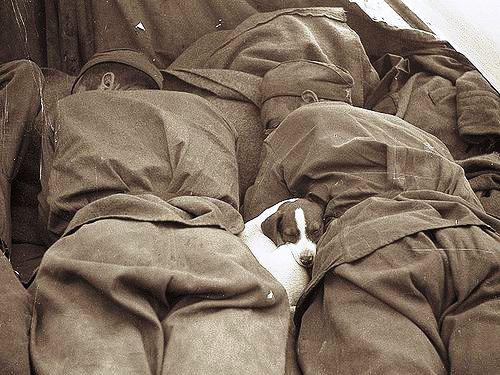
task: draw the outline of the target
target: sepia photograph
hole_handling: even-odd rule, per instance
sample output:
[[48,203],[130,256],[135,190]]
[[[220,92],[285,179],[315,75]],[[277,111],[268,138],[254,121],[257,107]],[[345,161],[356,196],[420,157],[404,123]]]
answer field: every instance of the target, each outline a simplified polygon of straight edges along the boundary
[[499,375],[500,367],[500,0],[0,0],[0,375]]

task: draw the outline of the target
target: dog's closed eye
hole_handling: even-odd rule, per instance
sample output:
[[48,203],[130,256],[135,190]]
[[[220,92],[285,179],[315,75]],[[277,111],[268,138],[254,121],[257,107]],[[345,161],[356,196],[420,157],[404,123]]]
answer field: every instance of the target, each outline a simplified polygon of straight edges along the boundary
[[308,223],[307,228],[308,232],[309,232],[313,233],[319,231],[321,227],[321,224],[316,223],[318,222],[314,222],[309,224]]
[[288,227],[283,230],[283,234],[282,235],[284,244],[285,243],[296,243],[299,238],[300,233],[299,232],[296,228],[292,227]]
[[296,227],[288,227],[283,230],[283,234],[287,235],[288,236],[297,236],[299,233]]
[[313,242],[317,243],[323,233],[323,223],[314,222],[306,226],[307,235]]

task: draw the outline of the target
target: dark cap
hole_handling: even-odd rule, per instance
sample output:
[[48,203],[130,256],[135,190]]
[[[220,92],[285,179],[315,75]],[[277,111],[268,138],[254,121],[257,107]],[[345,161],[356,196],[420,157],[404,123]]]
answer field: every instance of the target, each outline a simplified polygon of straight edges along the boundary
[[79,74],[75,81],[71,90],[72,94],[76,85],[85,72],[96,65],[103,63],[119,63],[133,67],[143,72],[152,78],[157,84],[159,89],[162,89],[163,83],[163,76],[159,70],[143,53],[133,50],[125,48],[121,48],[95,53],[81,69]]
[[274,97],[285,96],[301,96],[304,91],[309,90],[314,91],[319,98],[328,100],[343,101],[351,104],[351,90],[354,84],[354,80],[348,71],[335,65],[311,60],[296,60],[281,63],[266,73],[263,78],[261,86],[262,103]]

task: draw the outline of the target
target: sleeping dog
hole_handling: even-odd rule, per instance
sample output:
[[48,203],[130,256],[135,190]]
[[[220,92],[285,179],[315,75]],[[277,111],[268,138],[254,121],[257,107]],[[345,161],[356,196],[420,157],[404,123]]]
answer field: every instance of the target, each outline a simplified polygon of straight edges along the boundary
[[240,237],[260,263],[264,267],[282,284],[287,292],[291,307],[295,305],[310,278],[309,270],[312,265],[316,251],[316,243],[323,232],[322,217],[323,211],[319,206],[305,199],[290,199],[278,203],[263,211],[260,215],[246,223]]
[[320,238],[323,232],[323,210],[319,205],[306,199],[298,198],[283,201],[264,211],[258,218],[264,219],[261,224],[262,232],[274,242],[278,246],[286,245],[293,255],[295,260],[301,265],[308,268],[312,266],[314,258],[316,254],[316,245]]

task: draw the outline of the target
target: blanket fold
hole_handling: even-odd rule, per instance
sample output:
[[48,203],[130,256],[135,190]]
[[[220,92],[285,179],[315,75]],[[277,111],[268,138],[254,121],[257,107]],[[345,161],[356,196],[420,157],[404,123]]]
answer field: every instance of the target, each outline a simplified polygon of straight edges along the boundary
[[95,221],[114,218],[127,220],[138,221],[177,224],[190,227],[218,227],[234,234],[240,233],[243,229],[243,222],[241,216],[235,208],[228,204],[219,200],[208,197],[186,196],[173,197],[167,201],[150,194],[140,194],[136,195],[124,194],[115,194],[90,203],[77,212],[63,234],[68,235],[74,232],[84,225]]
[[500,142],[500,97],[484,78],[476,69],[465,73],[457,79],[456,84],[457,95],[456,98],[457,104],[458,130],[460,134],[467,142],[472,143],[492,144]]

